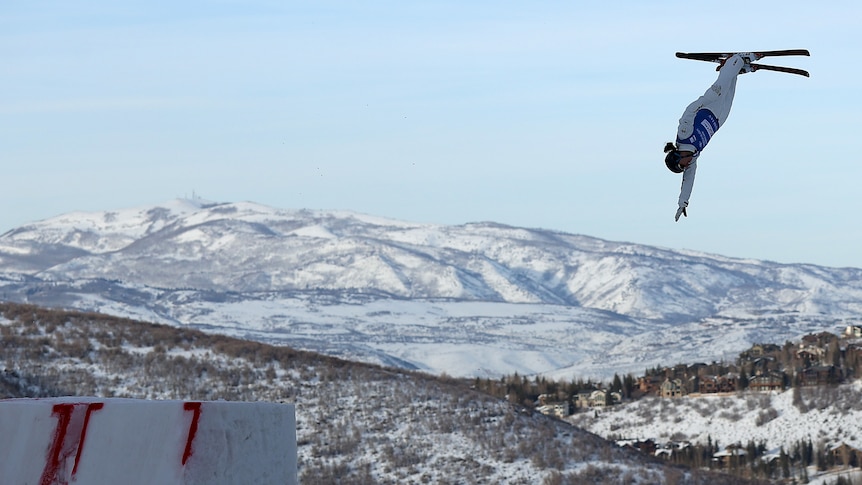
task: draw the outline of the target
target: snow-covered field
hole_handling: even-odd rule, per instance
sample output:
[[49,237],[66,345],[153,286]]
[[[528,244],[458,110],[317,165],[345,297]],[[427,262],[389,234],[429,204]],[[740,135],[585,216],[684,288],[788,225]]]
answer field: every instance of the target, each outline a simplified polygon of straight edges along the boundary
[[[651,397],[619,405],[577,413],[566,419],[571,423],[608,439],[621,441],[636,440],[654,440],[660,447],[683,443],[706,445],[709,441],[722,448],[732,445],[765,444],[768,455],[778,456],[782,449],[789,454],[798,444],[810,442],[814,448],[828,450],[841,443],[862,450],[862,380],[838,386],[811,388],[763,393],[744,392],[725,395],[700,395],[671,399]],[[823,473],[813,466],[808,467],[808,484],[821,485],[834,484],[839,478],[850,479],[857,484],[862,478],[862,471],[857,468],[829,470]]]
[[562,305],[440,300],[408,300],[365,297],[324,299],[319,296],[260,294],[219,301],[206,300],[199,292],[137,289],[141,293],[150,293],[157,303],[146,307],[86,294],[77,308],[162,323],[188,325],[210,331],[372,363],[410,368],[457,377],[498,377],[502,375],[542,375],[561,380],[580,378],[609,380],[616,374],[642,375],[646,368],[683,363],[733,361],[753,343],[780,343],[825,330],[840,335],[846,324],[823,316],[795,316],[787,321],[766,315],[759,321],[750,319],[710,318],[690,323],[664,324],[634,319],[594,309]]
[[[707,395],[669,399],[651,397],[619,405],[573,415],[568,420],[574,424],[609,439],[653,440],[659,444],[687,442],[705,445],[709,441],[722,447],[737,444],[764,443],[769,453],[777,455],[782,448],[789,454],[797,444],[810,441],[815,448],[829,449],[842,443],[862,450],[862,380],[847,384],[834,387],[805,388],[781,392],[759,393],[745,392],[726,395]],[[838,477],[835,473],[819,475],[810,483],[829,483]],[[813,468],[810,475],[813,479],[817,473]]]

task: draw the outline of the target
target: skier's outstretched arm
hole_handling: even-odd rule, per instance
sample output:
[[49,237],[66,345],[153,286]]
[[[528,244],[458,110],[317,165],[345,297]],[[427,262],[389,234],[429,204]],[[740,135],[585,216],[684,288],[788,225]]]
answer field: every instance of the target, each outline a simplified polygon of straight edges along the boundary
[[680,195],[678,201],[678,208],[675,216],[675,220],[678,221],[681,215],[687,216],[686,209],[689,203],[689,199],[693,189],[697,166],[696,158],[684,171],[682,181]]

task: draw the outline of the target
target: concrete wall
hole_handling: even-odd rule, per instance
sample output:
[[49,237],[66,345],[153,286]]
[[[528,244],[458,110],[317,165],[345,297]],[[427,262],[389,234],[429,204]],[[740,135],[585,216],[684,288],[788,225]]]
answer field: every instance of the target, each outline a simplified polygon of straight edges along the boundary
[[68,398],[0,400],[0,483],[50,485],[59,484],[208,484],[297,484],[297,469],[295,410],[293,405],[266,403],[156,401],[120,399]]

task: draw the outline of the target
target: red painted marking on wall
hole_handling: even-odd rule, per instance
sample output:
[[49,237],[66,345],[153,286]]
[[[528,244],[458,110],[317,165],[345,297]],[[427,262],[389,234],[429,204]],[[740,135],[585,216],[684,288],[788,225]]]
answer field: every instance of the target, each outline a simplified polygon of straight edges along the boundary
[[[103,408],[104,403],[64,403],[53,405],[52,416],[57,416],[58,420],[46,458],[46,464],[40,479],[40,485],[65,485],[74,479],[83,450],[87,430],[92,412]],[[70,474],[67,468],[69,458],[75,455],[73,467]]]
[[78,445],[74,465],[72,472],[73,478],[77,473],[78,467],[85,443],[86,435],[90,419],[92,412],[102,409],[104,407],[104,403],[90,403],[87,407]]
[[201,402],[184,402],[184,410],[189,411],[193,411],[193,415],[188,434],[185,448],[182,459],[182,465],[185,465],[192,454],[192,443],[195,437],[198,428],[198,424],[201,412]]
[[60,455],[63,448],[68,427],[74,407],[74,404],[55,404],[53,408],[52,416],[58,416],[58,422],[54,432],[52,444],[49,448],[45,466],[40,481],[40,485],[51,485],[57,482],[58,474],[60,463]]

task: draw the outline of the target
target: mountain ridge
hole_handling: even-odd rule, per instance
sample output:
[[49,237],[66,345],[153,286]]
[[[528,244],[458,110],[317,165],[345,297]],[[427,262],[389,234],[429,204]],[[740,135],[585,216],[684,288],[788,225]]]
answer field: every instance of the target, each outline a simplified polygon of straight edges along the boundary
[[[472,372],[433,363],[435,346],[440,353],[456,352],[461,363],[464,353],[493,350],[486,358],[507,363],[489,366],[484,372],[549,372],[576,367],[589,357],[591,372],[601,372],[601,361],[637,343],[660,348],[662,341],[704,344],[704,358],[721,357],[725,345],[702,335],[702,329],[728,325],[728,339],[740,341],[763,338],[780,341],[812,331],[831,330],[862,312],[862,270],[759,261],[598,239],[588,236],[484,222],[453,226],[413,223],[345,211],[282,210],[250,202],[228,203],[178,199],[158,205],[102,212],[75,212],[21,226],[0,236],[0,287],[7,299],[141,317],[154,321],[208,327],[273,342],[305,342],[309,349],[375,361],[382,359],[413,363],[417,368],[466,376]],[[506,351],[541,362],[540,354],[554,355],[541,365],[520,365]],[[645,356],[621,361],[622,367],[633,368],[651,359]],[[468,322],[474,334],[452,325],[455,321]],[[582,332],[583,344],[574,343],[573,327]],[[679,356],[692,356],[696,348],[680,349]],[[772,328],[757,328],[758,322],[771,322]]]

